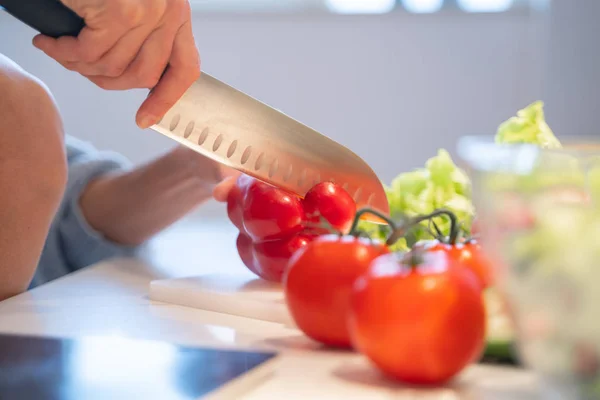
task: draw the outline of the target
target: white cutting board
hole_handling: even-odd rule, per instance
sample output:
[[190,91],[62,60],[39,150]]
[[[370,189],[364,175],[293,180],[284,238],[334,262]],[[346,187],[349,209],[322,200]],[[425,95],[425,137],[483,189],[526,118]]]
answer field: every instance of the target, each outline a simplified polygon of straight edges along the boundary
[[281,285],[267,282],[248,272],[236,274],[212,274],[173,279],[157,280],[151,282],[149,296],[151,300],[244,317],[289,325],[293,325],[293,321],[287,309]]

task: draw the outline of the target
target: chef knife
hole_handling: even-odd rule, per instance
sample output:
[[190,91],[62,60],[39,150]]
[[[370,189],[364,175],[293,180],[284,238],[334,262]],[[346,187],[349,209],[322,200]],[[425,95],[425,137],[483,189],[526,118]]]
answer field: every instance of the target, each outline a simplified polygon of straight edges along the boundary
[[[382,184],[370,167],[359,157],[347,148],[296,120],[203,72],[200,77],[152,129],[215,161],[278,187],[302,196],[314,185],[323,181],[332,181],[340,185],[352,195],[359,207],[368,206],[389,215],[389,206]],[[77,36],[85,25],[82,19],[58,0],[0,0],[0,4],[7,12],[36,30],[50,37]]]

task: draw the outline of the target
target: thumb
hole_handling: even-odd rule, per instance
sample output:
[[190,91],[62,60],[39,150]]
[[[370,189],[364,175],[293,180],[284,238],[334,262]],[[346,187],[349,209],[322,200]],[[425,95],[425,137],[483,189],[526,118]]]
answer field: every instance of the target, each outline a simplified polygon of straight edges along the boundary
[[226,202],[230,191],[235,186],[236,182],[236,176],[229,176],[220,182],[213,190],[213,197],[216,201],[221,202]]

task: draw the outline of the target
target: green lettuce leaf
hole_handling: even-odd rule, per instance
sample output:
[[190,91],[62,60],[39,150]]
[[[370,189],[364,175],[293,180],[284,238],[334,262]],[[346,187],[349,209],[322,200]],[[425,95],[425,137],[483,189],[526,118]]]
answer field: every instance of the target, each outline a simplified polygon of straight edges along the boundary
[[[400,174],[385,189],[390,206],[390,215],[394,220],[426,214],[442,208],[448,209],[456,215],[461,227],[461,234],[469,235],[475,211],[472,201],[472,188],[468,175],[456,165],[447,151],[441,148],[435,156],[427,160],[424,167]],[[545,121],[543,102],[537,101],[518,111],[516,116],[511,118],[499,126],[495,139],[497,144],[533,144],[545,148],[558,148],[563,147]],[[406,250],[416,242],[433,238],[428,223],[424,222],[410,232],[406,239],[400,239],[392,249],[397,250]],[[389,227],[362,221],[359,226],[363,232],[382,240],[386,239],[390,232]],[[450,222],[448,218],[439,217],[434,221],[443,235],[450,235]],[[553,175],[548,177],[544,176],[545,179],[571,181],[580,177],[571,170],[563,172],[559,177]],[[537,175],[535,180],[529,179],[526,184],[537,187],[546,181]],[[504,177],[505,182],[498,178],[493,184],[514,184],[511,177]],[[594,178],[600,185],[600,168]]]
[[[437,154],[425,162],[425,167],[401,174],[392,180],[391,185],[385,188],[390,206],[390,215],[395,220],[427,214],[444,207],[455,213],[458,219],[463,225],[463,232],[469,234],[474,213],[474,209],[471,199],[471,183],[466,173],[456,166],[450,155],[446,150],[440,149]],[[406,239],[399,240],[392,248],[396,250],[406,250],[416,242],[433,238],[428,229],[428,223],[423,223],[410,232]],[[390,232],[388,226],[379,226],[366,222],[361,222],[360,228],[367,233],[384,241]],[[447,236],[450,232],[450,222],[448,218],[441,217],[434,220],[442,233]]]
[[495,139],[496,143],[501,144],[532,144],[540,146],[542,148],[561,148],[562,146],[546,122],[543,109],[544,103],[541,101],[537,101],[518,111],[516,116],[510,118],[499,126]]

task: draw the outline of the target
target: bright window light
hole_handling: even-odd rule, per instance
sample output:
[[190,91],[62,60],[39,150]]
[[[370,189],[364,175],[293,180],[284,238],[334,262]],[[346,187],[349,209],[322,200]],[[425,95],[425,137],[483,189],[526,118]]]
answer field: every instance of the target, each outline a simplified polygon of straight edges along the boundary
[[511,8],[515,0],[457,0],[458,6],[462,9],[467,12],[502,12],[506,11]]
[[443,7],[444,0],[403,0],[402,3],[405,9],[410,12],[415,13],[431,13],[439,11]]
[[326,0],[326,5],[330,11],[342,14],[381,14],[391,12],[395,7],[396,0]]

